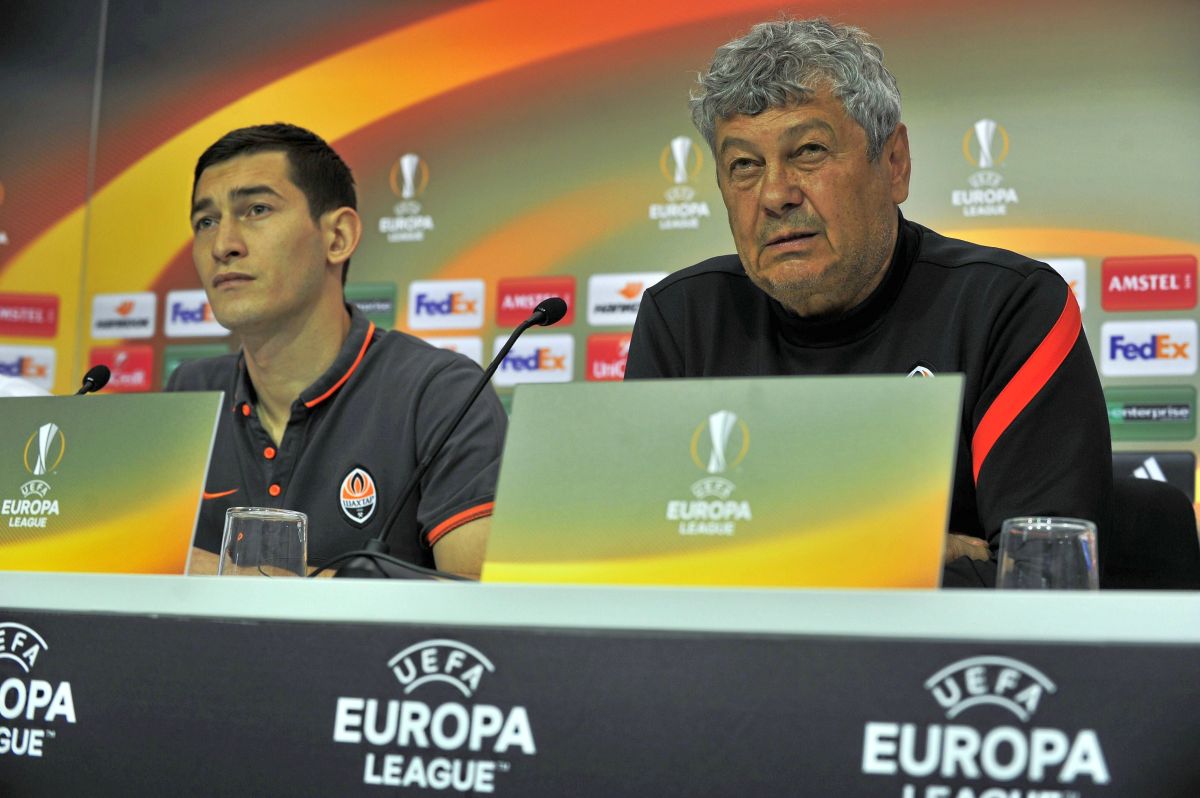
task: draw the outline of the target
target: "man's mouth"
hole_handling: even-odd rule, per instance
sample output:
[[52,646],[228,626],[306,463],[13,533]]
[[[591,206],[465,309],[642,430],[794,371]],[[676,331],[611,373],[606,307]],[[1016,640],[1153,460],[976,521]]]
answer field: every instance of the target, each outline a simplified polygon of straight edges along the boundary
[[212,280],[212,284],[214,288],[218,288],[226,284],[231,284],[235,283],[248,282],[254,280],[251,276],[241,273],[229,272],[216,275]]
[[768,240],[767,246],[773,246],[787,243],[795,241],[801,241],[809,239],[815,236],[815,232],[792,231],[785,233],[777,234]]

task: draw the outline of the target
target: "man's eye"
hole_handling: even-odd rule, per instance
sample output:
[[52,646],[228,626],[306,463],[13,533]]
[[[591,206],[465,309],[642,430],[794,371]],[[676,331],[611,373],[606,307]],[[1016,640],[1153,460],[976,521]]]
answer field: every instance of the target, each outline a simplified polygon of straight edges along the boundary
[[257,216],[262,215],[270,211],[270,206],[258,203],[249,207],[247,214],[249,216]]
[[731,174],[744,174],[751,170],[755,165],[754,160],[747,158],[737,158],[729,163],[729,170]]
[[829,151],[825,146],[817,143],[807,143],[798,148],[796,152],[796,156],[802,159],[811,160],[822,156]]
[[194,231],[199,232],[209,229],[215,225],[215,220],[210,217],[203,217],[196,220],[193,224]]

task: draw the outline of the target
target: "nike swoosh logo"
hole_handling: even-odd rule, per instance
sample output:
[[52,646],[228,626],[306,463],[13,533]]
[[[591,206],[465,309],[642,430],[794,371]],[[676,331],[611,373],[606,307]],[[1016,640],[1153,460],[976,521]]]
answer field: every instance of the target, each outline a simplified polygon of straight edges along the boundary
[[206,491],[202,493],[202,498],[205,500],[215,499],[231,495],[237,492],[239,489],[226,490],[228,491],[210,493]]

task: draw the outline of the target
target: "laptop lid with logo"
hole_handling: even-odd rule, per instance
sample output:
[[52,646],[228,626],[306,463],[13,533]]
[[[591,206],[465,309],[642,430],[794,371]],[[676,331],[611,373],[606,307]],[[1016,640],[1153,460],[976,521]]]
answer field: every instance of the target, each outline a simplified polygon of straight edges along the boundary
[[0,570],[183,574],[187,566],[222,397],[220,392],[0,399]]
[[932,380],[887,376],[797,377],[523,385],[517,388],[502,464],[483,579],[494,582],[826,587],[937,587],[940,581],[960,415],[962,376],[941,374]]

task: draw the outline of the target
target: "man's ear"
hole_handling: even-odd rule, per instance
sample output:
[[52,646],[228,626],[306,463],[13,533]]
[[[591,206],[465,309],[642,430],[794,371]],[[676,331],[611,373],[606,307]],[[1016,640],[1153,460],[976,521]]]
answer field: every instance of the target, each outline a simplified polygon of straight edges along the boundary
[[332,265],[338,266],[339,276],[342,265],[350,258],[360,242],[362,234],[362,224],[360,216],[352,207],[342,207],[325,214],[322,219],[322,229],[326,243],[326,259]]
[[899,123],[886,143],[881,157],[885,160],[890,180],[891,196],[894,203],[898,205],[905,201],[909,194],[909,185],[911,173],[911,160],[906,125]]

